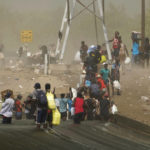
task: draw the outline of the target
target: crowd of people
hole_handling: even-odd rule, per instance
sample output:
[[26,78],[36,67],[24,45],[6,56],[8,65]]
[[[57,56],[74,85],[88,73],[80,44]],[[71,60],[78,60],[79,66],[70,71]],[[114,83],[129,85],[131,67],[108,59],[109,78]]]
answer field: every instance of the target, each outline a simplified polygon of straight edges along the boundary
[[[15,114],[15,118],[18,120],[22,119],[23,114],[23,110],[27,119],[31,119],[35,120],[38,130],[42,124],[44,129],[48,128],[52,129],[54,125],[60,125],[60,120],[65,121],[72,118],[75,124],[80,124],[81,121],[98,119],[102,120],[107,121],[114,119],[114,115],[117,111],[117,108],[112,100],[113,95],[115,94],[115,89],[117,95],[121,95],[120,82],[120,66],[124,66],[125,59],[130,56],[126,46],[122,41],[120,34],[116,31],[113,39],[108,42],[113,42],[113,46],[112,55],[113,60],[111,66],[107,59],[107,54],[102,49],[100,45],[95,46],[93,45],[88,48],[84,41],[81,42],[80,55],[81,59],[83,63],[83,71],[82,82],[77,89],[70,88],[67,93],[62,93],[58,96],[55,92],[55,88],[53,91],[51,88],[51,84],[49,83],[45,84],[45,89],[42,91],[40,83],[35,83],[34,90],[31,94],[27,96],[26,100],[23,103],[23,99],[22,95],[18,95],[15,101],[11,92],[7,92],[4,98],[1,108],[0,113],[2,117],[2,123],[6,124],[10,124],[13,116],[13,111]],[[133,42],[132,55],[132,63],[135,64],[137,63],[139,52],[139,46],[136,38],[132,37]],[[150,47],[149,40],[150,39],[146,38],[145,47],[145,53],[147,65],[149,65],[149,61]],[[110,90],[110,86],[112,87]]]
[[[95,97],[95,94],[90,92],[88,87],[84,86],[81,87],[77,89],[76,93],[73,93],[72,88],[70,88],[68,93],[67,94],[63,93],[59,95],[56,96],[55,91],[55,90],[51,91],[51,87],[50,83],[45,84],[45,90],[42,90],[41,87],[40,83],[35,83],[34,88],[34,92],[33,90],[32,94],[28,95],[25,101],[23,103],[22,99],[22,95],[18,94],[15,100],[11,92],[7,92],[4,98],[4,101],[1,108],[0,113],[2,117],[2,123],[5,124],[11,124],[13,115],[17,120],[21,120],[23,115],[23,111],[25,113],[26,119],[31,119],[35,120],[38,129],[40,129],[42,124],[44,129],[48,129],[46,128],[52,129],[53,125],[59,125],[60,123],[60,116],[62,120],[62,121],[66,121],[68,119],[73,119],[75,124],[80,124],[81,121],[86,120],[91,120],[95,119],[108,120],[110,115],[109,111],[110,105],[110,101],[108,95],[104,92],[100,94],[102,95],[96,95],[98,97]],[[55,115],[55,114],[56,109],[60,115]],[[54,123],[54,122],[57,118],[59,121]],[[72,98],[75,97],[74,99]]]

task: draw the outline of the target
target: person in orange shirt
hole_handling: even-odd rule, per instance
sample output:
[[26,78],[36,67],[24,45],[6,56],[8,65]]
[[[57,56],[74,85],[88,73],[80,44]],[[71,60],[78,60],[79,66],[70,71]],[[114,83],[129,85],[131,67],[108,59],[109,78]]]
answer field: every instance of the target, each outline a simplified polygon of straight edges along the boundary
[[100,90],[104,92],[106,92],[107,88],[105,84],[103,79],[102,78],[100,74],[96,74],[96,77],[97,81],[100,85]]

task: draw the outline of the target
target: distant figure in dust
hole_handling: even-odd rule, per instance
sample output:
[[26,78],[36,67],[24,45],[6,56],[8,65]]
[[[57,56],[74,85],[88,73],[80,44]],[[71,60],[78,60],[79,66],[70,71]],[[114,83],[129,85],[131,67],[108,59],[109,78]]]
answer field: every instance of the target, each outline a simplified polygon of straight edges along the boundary
[[147,67],[149,67],[149,63],[150,53],[150,47],[149,38],[146,38],[145,41],[144,49],[145,53],[144,51],[145,55],[145,59]]
[[139,41],[136,39],[133,40],[132,51],[132,65],[139,63]]
[[125,61],[126,57],[129,57],[129,54],[126,46],[122,41],[122,39],[120,35],[119,38],[120,48],[118,61],[120,61],[120,64],[122,68],[122,72],[124,73],[125,69]]
[[13,95],[9,92],[8,92],[5,97],[5,100],[3,104],[2,102],[2,107],[0,112],[0,116],[1,114],[3,118],[2,123],[5,124],[11,124],[12,120],[13,111],[14,105],[14,100],[10,97]]
[[23,53],[23,48],[24,47],[20,46],[18,52],[17,50],[18,57],[21,57]]
[[87,55],[88,46],[84,43],[86,42],[84,41],[81,42],[80,53],[80,57],[82,61],[83,62],[84,62]]
[[109,42],[113,42],[113,50],[112,55],[113,53],[113,58],[116,59],[119,57],[120,46],[119,37],[120,34],[117,30],[115,33],[115,37],[111,40],[109,40]]
[[3,52],[4,46],[2,43],[0,46],[0,68],[4,67],[5,63],[5,57]]

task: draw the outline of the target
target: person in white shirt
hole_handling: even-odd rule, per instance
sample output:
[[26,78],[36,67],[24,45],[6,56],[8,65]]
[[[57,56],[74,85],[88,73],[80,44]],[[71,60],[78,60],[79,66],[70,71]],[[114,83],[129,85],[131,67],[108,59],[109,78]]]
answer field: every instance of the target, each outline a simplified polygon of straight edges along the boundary
[[2,123],[5,124],[11,124],[13,112],[14,105],[14,101],[11,97],[12,95],[9,91],[6,95],[6,99],[5,100],[3,104],[2,102],[2,107],[0,112],[0,116],[1,114],[3,118]]

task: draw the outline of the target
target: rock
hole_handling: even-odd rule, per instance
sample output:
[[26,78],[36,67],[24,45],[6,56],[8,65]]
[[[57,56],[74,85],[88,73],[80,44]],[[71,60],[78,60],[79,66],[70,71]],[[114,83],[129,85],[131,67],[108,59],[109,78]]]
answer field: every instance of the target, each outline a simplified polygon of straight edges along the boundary
[[40,72],[40,70],[38,69],[34,69],[34,73],[37,74],[41,73]]
[[141,100],[145,102],[150,100],[149,98],[145,96],[141,96]]
[[18,85],[20,86],[18,87],[22,89],[23,88],[22,85]]

